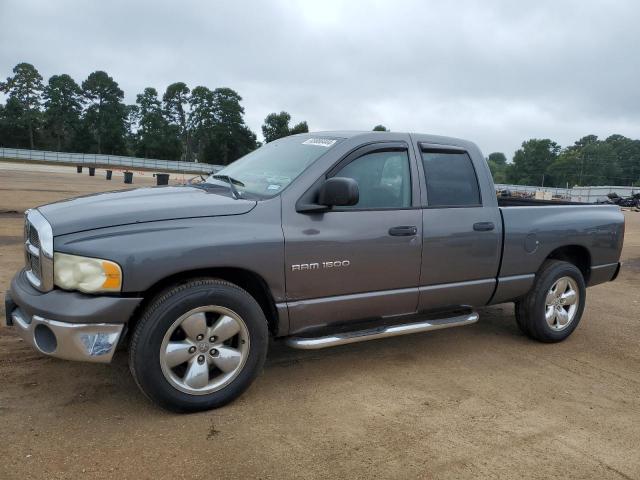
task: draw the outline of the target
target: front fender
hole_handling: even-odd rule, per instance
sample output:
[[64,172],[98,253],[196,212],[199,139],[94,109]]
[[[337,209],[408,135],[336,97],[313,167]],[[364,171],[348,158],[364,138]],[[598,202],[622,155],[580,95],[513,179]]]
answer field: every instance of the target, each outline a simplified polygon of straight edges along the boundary
[[123,273],[123,292],[128,293],[144,292],[156,283],[170,276],[186,271],[211,268],[241,268],[258,274],[265,280],[276,302],[284,300],[284,241],[280,218],[280,197],[259,203],[252,211],[241,215],[220,216],[149,222],[105,228],[54,237],[54,250],[59,252],[113,260],[121,266]]

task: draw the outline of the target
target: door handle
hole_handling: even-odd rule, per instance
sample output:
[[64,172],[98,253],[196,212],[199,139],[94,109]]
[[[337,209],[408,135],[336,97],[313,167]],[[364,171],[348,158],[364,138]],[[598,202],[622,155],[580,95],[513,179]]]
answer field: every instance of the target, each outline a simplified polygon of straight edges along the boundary
[[413,236],[417,234],[417,226],[397,226],[389,229],[388,233],[392,236]]
[[478,222],[473,224],[473,229],[476,231],[489,231],[494,230],[495,226],[493,222]]

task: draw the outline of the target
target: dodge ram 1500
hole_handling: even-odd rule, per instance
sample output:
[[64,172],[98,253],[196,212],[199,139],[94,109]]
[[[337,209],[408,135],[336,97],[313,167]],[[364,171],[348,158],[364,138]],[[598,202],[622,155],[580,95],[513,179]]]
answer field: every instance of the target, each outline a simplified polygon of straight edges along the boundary
[[127,346],[131,372],[142,391],[161,406],[177,411],[195,411],[222,406],[245,391],[264,365],[270,337],[281,339],[293,348],[314,349],[397,335],[472,324],[478,320],[477,307],[514,301],[517,324],[527,336],[546,343],[564,340],[577,328],[585,307],[586,287],[613,280],[619,272],[625,220],[618,206],[498,199],[487,163],[476,145],[465,140],[420,134],[372,132],[324,132],[287,137],[265,145],[214,174],[200,184],[146,188],[92,195],[42,206],[25,212],[25,267],[13,279],[6,297],[6,320],[25,341],[44,354],[66,359],[109,363],[118,345]]

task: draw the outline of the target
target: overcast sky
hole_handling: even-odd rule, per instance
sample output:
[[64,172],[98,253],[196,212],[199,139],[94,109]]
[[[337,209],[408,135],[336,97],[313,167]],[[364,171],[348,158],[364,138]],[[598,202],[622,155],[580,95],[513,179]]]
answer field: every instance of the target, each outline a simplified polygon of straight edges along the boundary
[[294,121],[307,120],[312,131],[331,129],[370,129],[379,122],[396,131],[412,131],[457,136],[474,140],[485,152],[504,151],[509,158],[525,138],[552,138],[564,146],[589,133],[604,137],[614,133],[640,138],[640,3],[636,0],[587,1],[451,1],[292,1],[63,1],[0,0],[0,77],[6,78],[15,64],[25,61],[34,64],[46,79],[53,74],[68,73],[80,83],[92,70],[106,70],[119,84],[131,104],[144,87],[154,86],[161,94],[169,83],[182,80],[190,86],[231,87],[241,94],[248,124],[261,138],[260,127],[265,116],[272,111],[288,110]]

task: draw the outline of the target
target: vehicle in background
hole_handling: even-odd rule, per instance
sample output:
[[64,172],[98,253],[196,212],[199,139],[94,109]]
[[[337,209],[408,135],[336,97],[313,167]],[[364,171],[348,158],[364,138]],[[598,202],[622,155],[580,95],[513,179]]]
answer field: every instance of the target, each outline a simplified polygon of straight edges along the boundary
[[613,192],[607,195],[608,199],[597,203],[604,203],[617,205],[623,207],[634,208],[632,207],[640,208],[640,193],[633,194],[628,197],[620,197],[617,193]]

